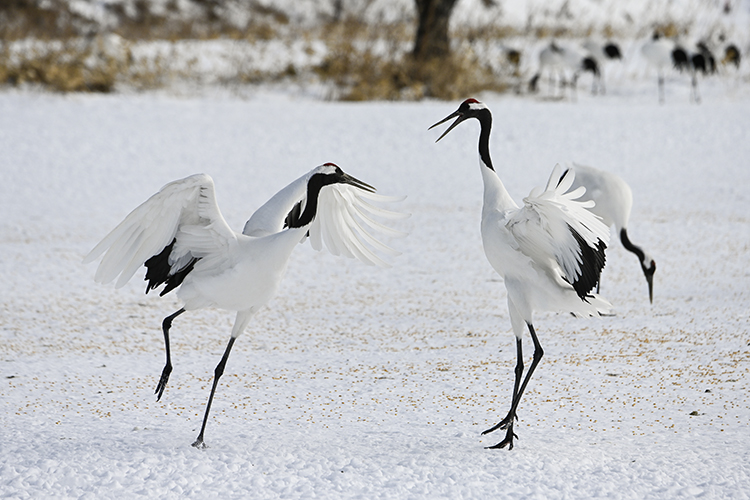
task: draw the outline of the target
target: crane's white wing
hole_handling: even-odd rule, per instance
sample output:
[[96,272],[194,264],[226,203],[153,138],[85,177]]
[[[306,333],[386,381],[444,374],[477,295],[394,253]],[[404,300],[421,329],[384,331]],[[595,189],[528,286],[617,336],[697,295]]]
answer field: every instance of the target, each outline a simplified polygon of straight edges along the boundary
[[[378,220],[393,220],[408,217],[408,215],[385,209],[369,202],[382,203],[398,202],[405,198],[391,197],[368,192],[348,184],[334,184],[323,188],[319,194],[317,214],[309,229],[309,233],[311,244],[315,250],[321,250],[324,246],[334,255],[358,258],[361,262],[387,267],[388,265],[378,253],[395,256],[401,254],[381,242],[375,235],[396,236],[404,236],[405,233],[392,229]],[[245,224],[243,234],[257,237],[276,233],[284,229],[287,216],[299,204],[298,210],[303,211],[306,203],[308,180],[318,169],[317,167],[291,183],[276,194],[255,212]]]
[[258,209],[254,212],[243,228],[243,234],[250,236],[259,237],[277,233],[285,227],[285,219],[295,205],[305,200],[306,196],[308,182],[315,170],[314,169],[294,181],[277,193]]
[[390,236],[405,236],[406,233],[392,229],[376,219],[394,220],[406,218],[410,215],[392,211],[375,205],[369,202],[386,203],[402,201],[405,197],[394,197],[368,192],[348,184],[335,184],[322,188],[318,198],[318,211],[316,217],[310,226],[309,233],[311,245],[316,250],[321,250],[324,245],[334,255],[355,258],[369,265],[391,267],[378,253],[394,256],[401,254],[380,241],[375,234]]
[[217,205],[213,181],[209,175],[197,174],[170,183],[135,209],[94,248],[84,259],[83,263],[90,263],[104,254],[95,275],[95,281],[107,284],[117,277],[116,288],[123,286],[146,260],[160,253],[174,241],[174,246],[169,255],[170,274],[177,272],[195,258],[218,257],[227,252],[231,242],[236,241],[236,233],[229,228]]
[[562,170],[560,165],[556,165],[545,188],[536,188],[523,200],[525,204],[508,219],[506,226],[518,243],[520,250],[540,265],[554,272],[561,272],[563,278],[576,288],[579,295],[585,294],[595,285],[604,263],[604,250],[609,241],[609,228],[595,215],[588,209],[594,206],[594,201],[580,202],[576,200],[586,191],[583,186],[568,192],[574,180],[574,169],[569,169],[561,178]]

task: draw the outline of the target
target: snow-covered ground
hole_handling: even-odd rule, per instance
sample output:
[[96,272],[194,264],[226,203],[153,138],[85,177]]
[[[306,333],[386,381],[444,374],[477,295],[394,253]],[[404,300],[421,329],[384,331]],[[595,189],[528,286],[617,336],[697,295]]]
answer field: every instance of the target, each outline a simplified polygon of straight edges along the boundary
[[[748,498],[750,490],[750,126],[750,95],[739,83],[726,77],[704,86],[702,106],[688,104],[688,85],[678,78],[668,82],[666,106],[658,106],[653,80],[629,88],[615,85],[606,97],[593,98],[581,90],[578,103],[485,96],[495,116],[492,151],[497,169],[517,200],[545,181],[555,162],[573,160],[618,172],[632,185],[635,201],[630,230],[632,240],[650,250],[657,262],[653,307],[635,257],[613,242],[603,276],[602,292],[615,306],[616,316],[581,321],[564,314],[539,314],[535,323],[546,354],[520,406],[515,450],[485,450],[502,436],[479,434],[504,416],[510,403],[515,352],[502,283],[483,257],[479,232],[481,184],[476,155],[477,125],[464,125],[435,145],[439,132],[426,128],[454,110],[459,102],[332,104],[263,91],[244,101],[223,94],[181,99],[160,95],[72,96],[10,92],[0,94],[0,437],[0,498]],[[164,361],[160,320],[180,307],[173,297],[145,296],[139,277],[120,290],[93,283],[94,266],[81,266],[82,256],[129,212],[168,181],[200,171],[213,175],[224,216],[235,229],[274,192],[314,166],[330,160],[386,194],[407,194],[399,208],[413,215],[397,225],[410,235],[390,242],[404,253],[387,270],[313,251],[307,243],[295,251],[279,296],[259,313],[236,344],[215,400],[203,452],[190,446],[198,432],[214,368],[228,339],[234,315],[208,309],[179,317],[172,329],[174,372],[161,403],[152,394]]]

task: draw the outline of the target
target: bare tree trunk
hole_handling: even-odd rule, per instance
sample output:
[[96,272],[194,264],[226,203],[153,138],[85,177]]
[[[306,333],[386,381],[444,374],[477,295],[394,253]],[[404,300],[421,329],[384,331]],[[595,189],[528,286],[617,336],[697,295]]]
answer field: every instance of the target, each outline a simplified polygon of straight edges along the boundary
[[415,60],[419,62],[425,62],[437,58],[444,58],[450,54],[450,45],[448,32],[450,16],[457,0],[415,0],[418,14],[418,25],[415,43],[412,54]]

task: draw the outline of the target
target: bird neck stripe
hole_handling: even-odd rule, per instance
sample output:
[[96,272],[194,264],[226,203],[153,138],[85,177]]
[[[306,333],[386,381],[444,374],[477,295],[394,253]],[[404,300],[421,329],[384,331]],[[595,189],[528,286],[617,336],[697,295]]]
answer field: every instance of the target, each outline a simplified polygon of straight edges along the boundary
[[488,109],[487,112],[480,113],[477,117],[480,123],[481,128],[479,140],[479,154],[481,162],[488,168],[494,171],[494,169],[490,155],[489,148],[489,143],[492,119]]
[[313,221],[317,213],[319,193],[324,186],[330,184],[325,182],[327,175],[319,174],[315,174],[308,180],[306,202],[304,210],[299,213],[301,206],[298,204],[287,217],[287,223],[290,228],[298,228],[306,226]]
[[629,240],[626,228],[623,228],[620,233],[620,238],[623,245],[627,250],[637,255],[640,261],[643,262],[645,258],[645,254],[641,248],[635,245]]

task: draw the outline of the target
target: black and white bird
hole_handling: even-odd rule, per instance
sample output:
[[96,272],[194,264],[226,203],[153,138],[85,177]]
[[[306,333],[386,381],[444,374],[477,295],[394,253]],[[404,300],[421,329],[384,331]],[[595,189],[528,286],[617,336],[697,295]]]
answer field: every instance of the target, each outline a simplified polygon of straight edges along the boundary
[[[513,448],[514,428],[519,402],[535,369],[542,358],[543,351],[533,325],[533,311],[564,311],[579,316],[596,316],[609,311],[611,304],[591,291],[596,286],[605,263],[605,249],[609,239],[609,228],[589,210],[594,203],[577,201],[585,189],[569,190],[574,180],[574,171],[570,170],[563,175],[561,166],[556,165],[545,187],[533,189],[520,208],[507,191],[494,168],[490,155],[489,144],[492,116],[488,106],[474,99],[466,99],[456,111],[431,127],[435,127],[451,119],[457,118],[437,140],[441,139],[463,121],[474,118],[480,122],[479,149],[480,168],[484,186],[484,198],[481,221],[481,232],[485,255],[492,266],[503,278],[507,292],[507,301],[511,323],[516,339],[517,361],[511,407],[505,418],[482,434],[501,429],[506,431],[504,439],[490,448]],[[534,346],[533,360],[524,378],[522,339],[526,327]]]
[[375,238],[373,232],[389,235],[403,234],[384,225],[376,218],[395,219],[403,215],[369,203],[401,200],[376,194],[373,187],[345,173],[335,164],[327,163],[313,169],[280,191],[254,213],[239,234],[230,228],[220,212],[211,176],[199,174],[171,182],[134,210],[85,257],[84,263],[91,263],[104,253],[95,275],[95,281],[105,284],[115,280],[118,288],[126,284],[142,265],[146,266],[146,293],[164,284],[160,297],[175,289],[183,306],[162,321],[166,352],[166,363],[155,391],[158,401],[164,392],[172,370],[169,333],[173,320],[185,312],[208,307],[236,311],[236,317],[229,341],[214,374],[214,379],[200,432],[193,446],[204,448],[204,433],[215,392],[235,340],[244,331],[254,314],[276,295],[293,249],[309,236],[313,248],[320,250],[324,244],[332,254],[357,258],[366,264],[388,266],[379,254],[398,255],[398,253]]
[[628,224],[633,202],[633,197],[631,188],[622,178],[613,173],[592,167],[576,163],[572,163],[569,168],[574,169],[575,177],[572,187],[574,189],[580,186],[585,187],[585,193],[580,197],[579,201],[591,200],[596,204],[590,209],[594,214],[598,215],[607,226],[614,226],[622,244],[625,248],[637,256],[641,269],[648,284],[649,301],[653,304],[653,281],[656,268],[655,260],[648,252],[631,242],[628,233]]
[[529,82],[529,90],[535,93],[538,89],[538,83],[543,73],[547,71],[549,79],[550,94],[553,94],[553,78],[556,74],[559,88],[563,91],[567,85],[567,73],[570,72],[570,85],[573,99],[576,97],[577,81],[582,72],[591,72],[596,83],[600,77],[599,63],[587,52],[560,45],[553,41],[539,52],[539,69]]
[[688,69],[691,79],[691,97],[693,101],[699,104],[701,100],[698,83],[698,76],[706,77],[715,74],[717,70],[716,60],[712,52],[708,47],[705,41],[699,41],[693,46],[689,46],[687,51],[689,62]]
[[622,53],[618,45],[612,41],[602,42],[592,39],[587,39],[582,44],[583,48],[588,51],[589,55],[597,62],[598,72],[594,74],[592,89],[592,94],[605,94],[606,90],[604,74],[604,67],[606,62],[615,60],[622,61]]
[[[685,48],[673,40],[664,37],[658,32],[654,32],[653,37],[641,46],[641,53],[649,65],[656,69],[659,99],[659,103],[664,103],[664,82],[665,72],[671,69],[675,69],[681,72],[686,71],[691,72],[692,68],[692,63],[690,59],[690,55]],[[697,80],[691,77],[691,99],[694,98],[697,92]]]
[[712,52],[704,41],[700,41],[696,43],[695,48],[690,55],[690,60],[694,75],[699,72],[706,76],[715,74],[717,70],[716,60]]

